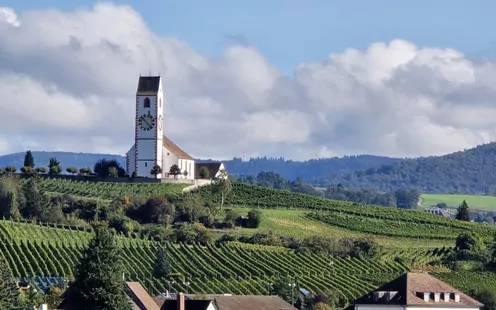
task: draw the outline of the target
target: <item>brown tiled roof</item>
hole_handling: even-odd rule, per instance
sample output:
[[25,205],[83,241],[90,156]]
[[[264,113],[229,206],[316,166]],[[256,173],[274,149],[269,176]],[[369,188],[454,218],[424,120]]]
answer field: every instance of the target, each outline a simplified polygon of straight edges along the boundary
[[214,178],[218,171],[219,171],[221,164],[222,163],[211,162],[213,163],[196,163],[195,166],[195,179],[200,179],[200,170],[203,166],[204,167],[208,170],[209,173],[207,179],[209,179]]
[[126,282],[126,292],[129,297],[143,310],[159,310],[159,307],[152,298],[142,286],[139,282]]
[[137,93],[144,92],[154,92],[154,93],[158,92],[160,83],[160,76],[140,76],[138,84]]
[[[188,310],[207,310],[212,301],[210,300],[185,300],[185,309]],[[160,309],[161,310],[176,310],[177,308],[177,300],[166,300]]]
[[[392,281],[369,293],[355,300],[352,304],[387,304],[396,305],[438,306],[442,307],[448,305],[451,307],[484,307],[481,303],[440,280],[427,273],[405,273]],[[374,292],[396,292],[393,297],[389,300],[385,297],[374,300]],[[450,293],[450,301],[445,303],[443,294],[441,294],[439,303],[434,301],[434,293]],[[457,292],[460,296],[460,301],[456,303],[452,295]],[[424,301],[423,296],[424,292],[430,293],[429,301]]]
[[176,156],[181,159],[194,160],[191,156],[184,151],[178,146],[168,138],[164,135],[163,138],[163,145],[168,151],[172,153]]
[[245,295],[235,295],[231,296],[219,296],[215,297],[214,303],[219,310],[251,310],[255,309],[260,310],[296,310],[296,308],[279,297],[275,296],[267,296]]

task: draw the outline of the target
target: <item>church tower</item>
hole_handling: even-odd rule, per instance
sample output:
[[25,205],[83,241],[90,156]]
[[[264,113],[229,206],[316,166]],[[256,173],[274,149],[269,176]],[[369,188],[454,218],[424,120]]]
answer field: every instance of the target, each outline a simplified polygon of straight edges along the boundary
[[[140,76],[136,96],[135,138],[134,153],[134,167],[128,167],[128,170],[135,171],[137,176],[142,177],[156,177],[151,175],[151,170],[156,164],[166,171],[167,167],[162,167],[163,161],[163,112],[164,108],[162,83],[160,76]],[[158,174],[156,178],[162,178],[162,174]]]

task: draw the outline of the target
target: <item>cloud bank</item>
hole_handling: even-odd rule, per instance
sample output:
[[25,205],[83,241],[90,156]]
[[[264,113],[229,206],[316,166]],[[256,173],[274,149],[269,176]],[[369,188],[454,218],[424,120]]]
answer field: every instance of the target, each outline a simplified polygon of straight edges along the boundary
[[496,68],[494,63],[473,63],[457,50],[419,47],[404,40],[374,43],[365,50],[350,49],[329,55],[327,59],[297,64],[292,77],[285,76],[268,62],[257,50],[245,44],[228,47],[219,59],[212,60],[198,53],[179,39],[159,36],[151,32],[139,14],[130,7],[100,2],[91,8],[67,12],[52,10],[31,11],[19,16],[9,8],[0,9],[0,154],[24,149],[124,153],[132,145],[134,136],[134,97],[138,76],[148,74],[150,62],[154,65],[152,71],[163,76],[166,100],[165,128],[167,135],[193,156],[204,158],[229,158],[235,156],[272,156],[301,159],[365,153],[392,156],[419,156],[443,154],[495,140],[496,100]]

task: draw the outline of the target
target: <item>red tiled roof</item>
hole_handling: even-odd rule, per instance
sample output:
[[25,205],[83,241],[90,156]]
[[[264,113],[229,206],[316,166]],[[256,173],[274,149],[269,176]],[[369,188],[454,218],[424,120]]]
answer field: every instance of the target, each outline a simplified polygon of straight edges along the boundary
[[163,138],[163,145],[168,151],[172,153],[176,156],[181,159],[194,160],[191,156],[184,151],[178,146],[168,138],[164,135]]

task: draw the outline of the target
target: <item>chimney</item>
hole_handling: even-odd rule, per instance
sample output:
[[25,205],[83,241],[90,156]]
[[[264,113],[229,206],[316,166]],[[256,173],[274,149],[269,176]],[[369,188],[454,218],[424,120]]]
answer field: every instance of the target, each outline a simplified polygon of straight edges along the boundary
[[423,298],[425,302],[429,302],[430,300],[430,293],[428,292],[424,292],[423,294]]
[[450,302],[450,293],[448,292],[444,292],[443,294],[444,302]]
[[454,301],[458,303],[459,301],[460,303],[460,294],[455,292],[454,295]]
[[435,302],[439,302],[440,301],[440,297],[441,293],[437,292],[435,292],[434,295],[434,300]]
[[179,293],[177,297],[177,310],[185,310],[185,298],[184,293]]

